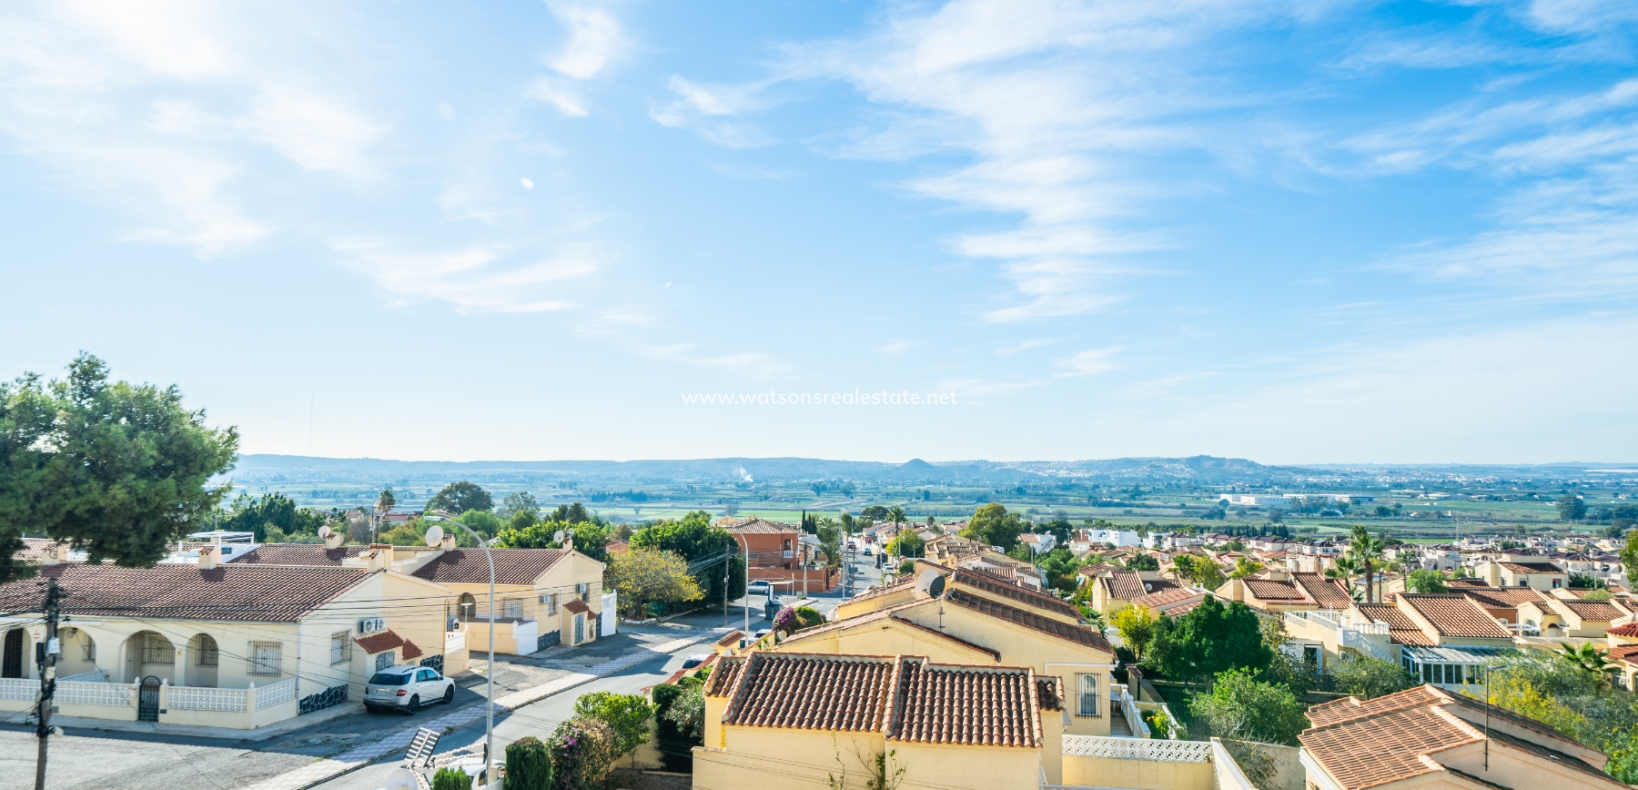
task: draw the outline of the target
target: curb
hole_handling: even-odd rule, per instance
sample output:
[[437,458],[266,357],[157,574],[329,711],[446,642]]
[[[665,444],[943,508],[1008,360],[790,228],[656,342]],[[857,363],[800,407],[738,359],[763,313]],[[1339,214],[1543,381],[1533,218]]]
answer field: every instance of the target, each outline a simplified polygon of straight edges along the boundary
[[[360,769],[407,747],[419,729],[424,728],[445,733],[464,728],[486,720],[487,707],[474,704],[411,728],[407,728],[372,743],[358,746],[333,758],[327,758],[247,786],[242,790],[305,790]],[[680,638],[599,664],[584,672],[579,672],[533,687],[508,694],[490,702],[497,714],[509,712],[544,698],[712,638],[714,630],[695,636]]]

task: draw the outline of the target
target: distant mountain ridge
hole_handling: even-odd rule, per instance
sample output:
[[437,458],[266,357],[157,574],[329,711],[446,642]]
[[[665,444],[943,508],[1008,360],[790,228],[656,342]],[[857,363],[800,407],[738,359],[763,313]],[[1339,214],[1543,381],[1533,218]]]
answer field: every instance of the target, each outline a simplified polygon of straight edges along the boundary
[[1130,483],[1175,481],[1208,484],[1296,485],[1305,483],[1394,482],[1482,477],[1558,477],[1597,474],[1599,469],[1633,470],[1638,464],[1584,464],[1572,463],[1504,465],[1320,464],[1299,467],[1265,465],[1250,460],[1201,455],[1188,457],[1142,457],[1070,461],[999,461],[977,460],[930,462],[917,458],[902,464],[785,457],[611,461],[601,460],[511,461],[404,461],[364,458],[345,459],[263,454],[243,455],[230,477],[242,483],[276,481],[384,481],[404,479],[463,479],[504,481],[563,480],[598,485],[631,485],[647,483],[739,483],[835,480],[908,484],[1019,484],[1074,480]]

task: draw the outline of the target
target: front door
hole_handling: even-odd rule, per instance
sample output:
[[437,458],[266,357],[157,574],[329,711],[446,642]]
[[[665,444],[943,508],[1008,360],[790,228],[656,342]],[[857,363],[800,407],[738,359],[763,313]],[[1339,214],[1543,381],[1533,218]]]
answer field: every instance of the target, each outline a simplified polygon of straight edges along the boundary
[[4,637],[3,659],[0,659],[0,678],[23,678],[23,657],[24,647],[23,640],[24,630],[19,628],[8,631]]
[[578,646],[584,641],[584,616],[576,614],[574,618],[574,644]]
[[143,679],[139,693],[139,721],[158,722],[161,680],[151,675]]

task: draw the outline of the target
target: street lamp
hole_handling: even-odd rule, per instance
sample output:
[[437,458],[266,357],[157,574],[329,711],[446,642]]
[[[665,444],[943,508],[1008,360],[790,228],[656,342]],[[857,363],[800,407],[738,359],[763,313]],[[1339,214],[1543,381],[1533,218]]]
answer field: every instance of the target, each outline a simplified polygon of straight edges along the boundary
[[493,729],[495,657],[494,653],[495,601],[495,576],[492,553],[487,542],[469,527],[458,520],[445,519],[459,526],[475,539],[485,552],[490,574],[489,590],[488,633],[488,664],[486,669],[487,681],[486,722],[485,778],[487,784],[493,784],[496,778],[493,771],[494,761]]

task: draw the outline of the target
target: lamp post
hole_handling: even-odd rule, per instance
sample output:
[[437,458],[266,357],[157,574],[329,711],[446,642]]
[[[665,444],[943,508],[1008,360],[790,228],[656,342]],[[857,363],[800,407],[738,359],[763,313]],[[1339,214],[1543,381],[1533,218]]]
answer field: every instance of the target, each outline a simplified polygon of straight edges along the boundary
[[459,526],[475,539],[484,549],[488,563],[490,576],[489,589],[488,632],[488,664],[486,670],[487,679],[485,775],[487,784],[493,784],[496,778],[493,771],[494,761],[493,734],[494,686],[494,631],[495,575],[491,550],[487,542],[469,527],[462,522],[452,519],[445,519]]

